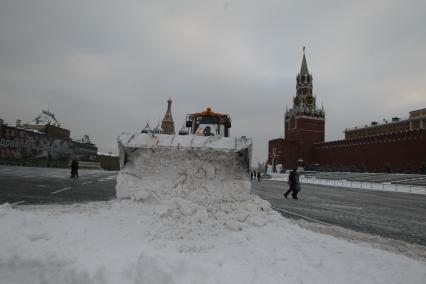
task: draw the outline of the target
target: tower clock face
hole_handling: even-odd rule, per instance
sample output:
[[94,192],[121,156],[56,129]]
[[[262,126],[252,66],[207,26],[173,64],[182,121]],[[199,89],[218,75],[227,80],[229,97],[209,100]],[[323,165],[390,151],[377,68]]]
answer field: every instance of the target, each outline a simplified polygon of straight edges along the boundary
[[305,97],[305,101],[307,105],[313,105],[314,103],[314,97],[311,95],[309,95]]

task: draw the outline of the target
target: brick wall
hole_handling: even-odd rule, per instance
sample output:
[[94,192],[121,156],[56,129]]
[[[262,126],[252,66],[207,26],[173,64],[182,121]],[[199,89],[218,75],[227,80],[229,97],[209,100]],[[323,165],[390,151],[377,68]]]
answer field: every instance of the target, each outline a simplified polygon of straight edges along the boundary
[[294,140],[301,141],[305,143],[311,143],[309,144],[323,142],[324,138],[325,124],[323,119],[310,118],[306,117],[299,117],[295,118],[288,119],[285,123],[285,138],[288,140]]
[[297,167],[297,162],[300,157],[301,159],[301,143],[297,141],[290,141],[286,139],[279,138],[279,139],[270,140],[268,150],[268,164],[272,164],[273,156],[273,149],[275,148],[276,159],[275,159],[276,165],[282,164],[285,169],[291,169]]
[[364,170],[372,172],[390,170],[393,172],[403,172],[420,173],[423,164],[426,163],[426,129],[405,131],[362,138],[333,141],[314,145],[313,157],[313,161],[320,164],[322,168],[326,168],[336,170]]

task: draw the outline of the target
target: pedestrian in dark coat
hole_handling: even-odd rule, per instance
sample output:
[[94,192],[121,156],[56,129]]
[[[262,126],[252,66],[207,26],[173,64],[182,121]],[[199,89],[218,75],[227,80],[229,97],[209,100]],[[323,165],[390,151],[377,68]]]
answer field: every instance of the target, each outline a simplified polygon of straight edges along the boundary
[[250,171],[250,181],[254,180],[253,179],[253,173],[254,172]]
[[260,172],[257,172],[257,177],[259,183],[260,181]]
[[71,177],[74,178],[75,178],[79,176],[78,173],[79,164],[77,160],[75,158],[71,163]]
[[289,188],[285,194],[284,195],[284,196],[286,199],[288,195],[291,191],[293,199],[298,199],[297,195],[301,189],[300,185],[299,176],[297,172],[297,169],[294,169],[290,172],[288,180]]

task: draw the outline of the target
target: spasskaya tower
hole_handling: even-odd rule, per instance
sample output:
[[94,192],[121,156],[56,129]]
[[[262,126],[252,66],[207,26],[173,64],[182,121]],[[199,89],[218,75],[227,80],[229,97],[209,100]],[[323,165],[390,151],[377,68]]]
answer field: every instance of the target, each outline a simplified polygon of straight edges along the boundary
[[276,164],[282,164],[284,168],[289,169],[314,163],[314,144],[324,142],[325,136],[325,113],[323,107],[319,108],[316,101],[316,97],[313,92],[313,77],[309,72],[305,52],[305,48],[303,48],[303,55],[301,67],[296,79],[296,93],[292,100],[292,106],[290,109],[286,108],[284,119],[284,138],[278,138],[269,141],[268,158],[268,163],[273,165],[274,170]]
[[305,54],[305,46],[303,49],[303,57],[300,71],[296,78],[296,94],[293,98],[293,105],[291,109],[286,109],[284,121],[284,127],[285,139],[298,141],[310,144],[324,142],[325,120],[325,113],[323,107],[319,108],[317,107],[316,98],[313,93],[313,79],[312,74],[309,73]]

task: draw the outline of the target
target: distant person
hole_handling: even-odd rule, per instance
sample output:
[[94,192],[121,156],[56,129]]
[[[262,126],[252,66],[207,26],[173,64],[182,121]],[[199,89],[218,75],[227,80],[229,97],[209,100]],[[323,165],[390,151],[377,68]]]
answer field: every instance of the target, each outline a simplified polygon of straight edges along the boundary
[[71,163],[71,178],[77,178],[79,177],[78,172],[79,164],[77,160],[75,159],[73,159]]
[[250,171],[250,181],[254,180],[253,179],[253,171]]
[[260,181],[260,172],[257,172],[257,179],[259,183]]
[[203,135],[206,136],[211,136],[215,135],[211,132],[211,128],[210,126],[206,126],[203,132]]
[[301,190],[299,178],[299,174],[297,173],[297,169],[294,169],[290,172],[288,180],[289,187],[288,191],[284,194],[285,199],[291,191],[293,199],[298,199],[297,194],[298,196],[299,191]]

